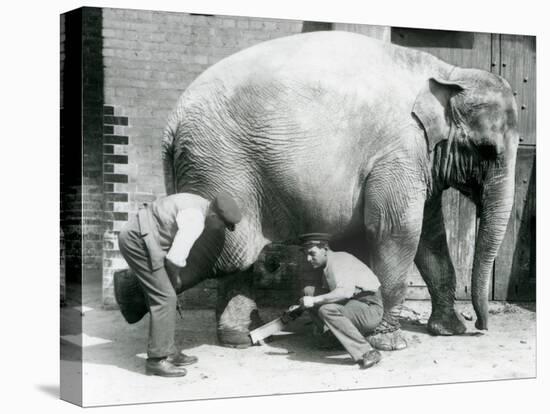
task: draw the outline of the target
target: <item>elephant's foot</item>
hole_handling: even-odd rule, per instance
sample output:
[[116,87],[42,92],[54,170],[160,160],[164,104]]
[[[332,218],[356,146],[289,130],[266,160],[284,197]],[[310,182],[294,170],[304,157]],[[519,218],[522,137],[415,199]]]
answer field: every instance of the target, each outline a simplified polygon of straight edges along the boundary
[[244,332],[235,330],[217,328],[217,336],[220,346],[235,348],[240,349],[244,349],[252,346],[252,342],[248,331]]
[[394,331],[381,333],[375,333],[371,335],[366,338],[372,347],[378,350],[389,351],[393,351],[405,349],[407,347],[407,343],[402,334],[402,331],[399,329]]
[[402,334],[398,318],[400,312],[397,306],[390,311],[385,313],[382,320],[375,329],[373,333],[366,338],[369,343],[376,349],[386,351],[390,351],[401,350],[407,347],[407,343]]
[[242,294],[235,294],[227,303],[224,310],[218,318],[217,329],[217,335],[219,343],[223,346],[238,348],[247,348],[253,344],[249,335],[250,331],[262,325],[263,324],[254,300]]
[[446,336],[463,334],[466,330],[465,324],[461,316],[459,316],[453,307],[447,311],[442,311],[434,308],[428,322],[427,328],[429,333],[433,335],[439,335]]

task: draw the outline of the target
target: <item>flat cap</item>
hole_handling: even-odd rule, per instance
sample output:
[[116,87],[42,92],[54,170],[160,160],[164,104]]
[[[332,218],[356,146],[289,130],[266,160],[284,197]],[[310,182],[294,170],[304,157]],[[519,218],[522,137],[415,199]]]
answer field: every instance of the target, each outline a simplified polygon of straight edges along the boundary
[[216,196],[212,202],[212,206],[213,210],[218,214],[225,224],[229,226],[233,226],[242,220],[242,215],[240,210],[237,204],[231,195],[226,192],[219,192]]
[[124,318],[130,325],[141,320],[149,311],[145,296],[145,293],[134,272],[129,269],[122,269],[124,270],[119,270],[114,273],[114,287],[115,299]]
[[328,244],[329,238],[330,240],[331,235],[327,233],[307,233],[299,236],[299,240],[302,246],[306,247],[307,246],[312,246],[322,244]]

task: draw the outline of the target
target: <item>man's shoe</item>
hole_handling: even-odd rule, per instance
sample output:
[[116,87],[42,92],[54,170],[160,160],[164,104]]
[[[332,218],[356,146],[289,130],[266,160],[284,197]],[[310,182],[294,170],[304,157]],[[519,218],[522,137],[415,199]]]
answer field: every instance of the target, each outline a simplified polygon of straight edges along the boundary
[[169,357],[165,358],[170,362],[176,366],[180,367],[181,366],[190,365],[196,363],[199,359],[195,356],[189,356],[181,352],[167,356]]
[[187,372],[185,368],[179,367],[170,362],[165,358],[158,359],[147,359],[146,366],[146,375],[156,375],[166,377],[180,377],[185,376]]
[[366,369],[371,367],[380,362],[380,361],[382,357],[379,351],[375,350],[371,350],[364,354],[362,358],[363,359],[359,361],[360,368],[362,369]]

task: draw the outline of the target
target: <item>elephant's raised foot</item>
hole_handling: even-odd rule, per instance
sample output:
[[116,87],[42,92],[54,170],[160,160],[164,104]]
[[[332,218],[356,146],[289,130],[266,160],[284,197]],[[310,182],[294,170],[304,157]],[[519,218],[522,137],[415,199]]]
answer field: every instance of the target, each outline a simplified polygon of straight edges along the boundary
[[243,332],[234,330],[218,329],[217,332],[217,337],[219,342],[222,346],[240,349],[244,349],[252,346],[252,342],[248,332]]
[[401,330],[396,330],[390,332],[378,333],[371,335],[366,338],[369,343],[376,349],[386,351],[392,351],[405,349],[407,347],[407,343],[402,334]]
[[223,308],[223,311],[218,312],[217,335],[219,343],[223,346],[242,349],[250,347],[253,344],[249,335],[250,331],[262,325],[263,321],[260,317],[255,301],[251,297],[250,293],[244,294],[238,291],[232,291],[227,297],[223,297],[219,304],[219,308]]
[[435,335],[447,336],[454,335],[458,335],[462,334],[466,331],[466,327],[461,317],[453,310],[452,312],[442,313],[437,312],[433,312],[428,322],[427,329],[430,334]]

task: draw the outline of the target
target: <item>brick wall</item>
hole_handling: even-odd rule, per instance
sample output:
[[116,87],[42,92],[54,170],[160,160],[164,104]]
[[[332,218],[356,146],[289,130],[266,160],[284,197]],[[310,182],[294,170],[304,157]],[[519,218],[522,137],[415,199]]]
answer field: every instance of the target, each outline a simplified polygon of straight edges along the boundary
[[66,57],[65,50],[65,42],[66,38],[65,25],[65,15],[60,15],[60,108],[63,108],[64,96],[63,92],[64,78],[64,73],[65,55]]
[[83,30],[82,43],[83,72],[82,70],[83,102],[82,116],[83,122],[82,134],[83,139],[82,204],[83,236],[82,258],[84,278],[97,278],[101,275],[102,257],[102,235],[104,230],[103,215],[103,169],[102,165],[103,147],[103,70],[102,49],[103,45],[101,8],[83,8],[82,26]]
[[65,246],[66,282],[80,282],[81,278],[82,199],[81,195],[82,175],[82,163],[81,114],[82,105],[81,80],[80,75],[82,67],[82,47],[81,43],[82,31],[82,12],[78,10],[61,16],[61,69],[60,134],[60,224],[64,234]]
[[[61,59],[60,141],[60,236],[63,236],[60,241],[61,304],[76,306],[82,303],[82,160],[82,110],[83,106],[81,77],[83,61],[82,29],[83,11],[79,9],[61,16],[60,26],[61,32],[60,41]],[[60,375],[61,393],[60,398],[78,404],[82,403],[82,370],[79,364],[67,364],[67,347],[60,347],[61,364]],[[79,312],[61,313],[60,323],[61,333],[70,328],[74,334],[82,333],[82,319]],[[81,360],[81,353],[69,356],[74,360]],[[65,280],[72,285],[70,289],[65,289]]]
[[[104,99],[105,108],[113,108],[115,116],[124,117],[126,124],[105,125],[103,151],[118,151],[120,157],[127,157],[127,164],[116,164],[104,163],[105,217],[107,227],[104,235],[103,300],[106,306],[113,305],[112,286],[112,275],[118,266],[126,267],[120,258],[116,244],[116,235],[128,214],[135,212],[141,203],[151,201],[165,194],[160,149],[161,136],[167,117],[184,89],[203,71],[221,59],[247,47],[272,38],[298,33],[302,30],[302,22],[239,17],[193,15],[182,13],[113,9],[102,9],[103,27]],[[214,304],[216,295],[216,281],[206,281],[182,295],[184,307],[195,307]],[[124,137],[128,145],[112,144],[113,137]],[[127,175],[127,182],[108,182],[108,177],[113,178],[120,180],[119,174]]]
[[87,275],[100,274],[101,268],[103,221],[102,166],[102,134],[103,70],[102,58],[101,9],[83,8],[65,14],[61,19],[61,100],[60,104],[61,118],[60,144],[61,224],[65,238],[65,246],[67,281],[78,283]]
[[[61,15],[60,18],[60,112],[63,107],[64,92],[63,94],[64,76],[65,52],[65,41],[66,37],[65,28],[65,15]],[[66,274],[65,243],[60,216],[60,301],[61,305],[64,305],[66,297]],[[62,147],[64,142],[64,140],[60,138],[60,156],[64,151]],[[60,177],[60,188],[63,188],[62,182],[63,182],[62,174]],[[59,127],[63,128],[63,123],[61,122]],[[62,168],[60,168],[60,174],[64,172]],[[59,135],[63,135],[62,130]],[[60,201],[61,203],[61,196]]]
[[105,308],[113,308],[117,306],[114,297],[113,275],[115,270],[128,267],[126,263],[120,254],[117,237],[119,231],[128,219],[128,202],[129,186],[128,169],[129,165],[128,158],[128,152],[129,138],[126,131],[128,124],[128,117],[121,114],[119,109],[112,106],[104,105],[103,110],[103,190],[104,194],[103,217],[106,231],[103,235],[103,264],[102,281],[103,303]]
[[127,134],[132,138],[128,147],[129,167],[129,209],[134,212],[141,202],[149,201],[165,193],[162,173],[160,149],[161,135],[167,117],[182,92],[200,73],[219,60],[240,50],[265,40],[302,31],[300,22],[294,22],[234,17],[192,15],[181,13],[112,9],[103,9],[103,21],[105,80],[105,104],[119,108],[128,118]]

